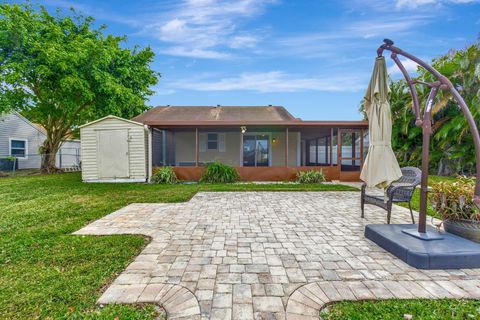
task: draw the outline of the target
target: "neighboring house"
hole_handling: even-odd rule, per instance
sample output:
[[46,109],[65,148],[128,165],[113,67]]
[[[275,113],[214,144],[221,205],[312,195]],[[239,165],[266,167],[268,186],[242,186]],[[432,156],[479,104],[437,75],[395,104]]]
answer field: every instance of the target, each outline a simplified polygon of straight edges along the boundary
[[[0,116],[0,158],[15,156],[18,161],[18,169],[36,168],[40,168],[41,164],[41,157],[39,149],[46,138],[46,131],[40,126],[34,124],[17,112],[11,112]],[[80,140],[66,140],[62,145],[56,157],[56,166],[63,168],[77,167],[80,166],[81,157],[80,150]]]
[[[279,106],[261,106],[249,107],[227,106],[161,106],[149,110],[130,121],[111,116],[96,121],[82,127],[81,134],[85,170],[88,156],[89,165],[92,169],[91,174],[83,176],[85,181],[145,181],[151,175],[152,167],[165,166],[173,166],[179,178],[187,180],[198,180],[203,170],[203,166],[209,162],[218,161],[235,166],[244,180],[292,180],[299,170],[323,170],[330,180],[358,180],[361,168],[368,144],[368,123],[364,121],[304,121],[293,116],[284,108]],[[128,153],[135,149],[135,164],[132,168],[132,161]],[[121,146],[119,152],[109,145]],[[131,129],[135,128],[135,140],[132,136]],[[137,174],[144,169],[145,175]],[[108,173],[103,172],[108,166]],[[114,166],[119,168],[116,172]]]

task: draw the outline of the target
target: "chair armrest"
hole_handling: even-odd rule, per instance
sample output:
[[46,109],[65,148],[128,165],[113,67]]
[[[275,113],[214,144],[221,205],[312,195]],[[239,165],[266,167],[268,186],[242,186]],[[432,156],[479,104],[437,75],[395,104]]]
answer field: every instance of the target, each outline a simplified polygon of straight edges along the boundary
[[392,186],[387,189],[387,195],[389,199],[389,200],[393,200],[396,194],[400,195],[400,198],[402,198],[409,202],[410,200],[416,187],[416,185],[402,185],[400,186]]

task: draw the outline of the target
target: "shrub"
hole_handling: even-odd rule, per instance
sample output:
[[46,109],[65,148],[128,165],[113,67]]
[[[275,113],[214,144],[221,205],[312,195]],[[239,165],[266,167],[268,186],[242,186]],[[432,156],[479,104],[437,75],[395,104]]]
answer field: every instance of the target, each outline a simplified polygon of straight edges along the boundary
[[240,177],[237,171],[234,167],[217,162],[213,162],[208,164],[207,165],[200,181],[207,183],[231,183],[239,181]]
[[177,177],[172,167],[166,166],[156,169],[155,171],[151,178],[151,181],[155,183],[162,184],[174,184],[178,182],[178,181]]
[[321,183],[326,181],[325,175],[324,175],[322,171],[309,170],[307,171],[300,171],[297,173],[297,177],[296,181],[299,183],[311,184],[316,183]]
[[469,220],[480,221],[480,213],[473,201],[475,182],[475,178],[460,177],[454,182],[440,182],[432,184],[432,191],[429,195],[432,206],[440,215],[443,220]]

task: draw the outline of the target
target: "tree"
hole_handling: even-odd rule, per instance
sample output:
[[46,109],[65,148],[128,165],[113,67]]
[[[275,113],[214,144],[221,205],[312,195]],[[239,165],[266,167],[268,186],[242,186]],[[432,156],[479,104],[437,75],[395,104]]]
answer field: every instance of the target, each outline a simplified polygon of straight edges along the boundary
[[[446,91],[440,91],[432,109],[432,140],[430,152],[430,169],[436,170],[437,174],[446,175],[454,173],[465,174],[473,174],[475,170],[475,150],[467,121],[453,97]],[[412,100],[405,80],[390,81],[391,94],[390,99],[393,125],[392,132],[392,147],[401,166],[421,166],[422,129],[415,126],[415,119]],[[476,43],[463,50],[452,50],[447,54],[432,61],[432,66],[449,79],[463,97],[476,121],[477,125],[480,125],[480,44]],[[416,86],[422,113],[425,106],[430,89],[420,84]],[[423,68],[419,68],[417,79],[424,82],[431,82],[435,80],[433,76]]]
[[130,49],[122,47],[127,38],[102,34],[106,27],[93,28],[93,17],[84,17],[71,9],[71,14],[65,16],[58,10],[55,16],[50,15],[44,7],[35,8],[29,4],[0,4],[0,112],[18,111],[46,129],[47,137],[40,150],[42,157],[42,171],[47,172],[55,172],[55,155],[64,140],[80,125],[109,114],[130,118],[146,109],[145,101],[153,92],[149,88],[157,82],[159,74],[150,68],[154,54],[150,48],[141,49],[137,47]]

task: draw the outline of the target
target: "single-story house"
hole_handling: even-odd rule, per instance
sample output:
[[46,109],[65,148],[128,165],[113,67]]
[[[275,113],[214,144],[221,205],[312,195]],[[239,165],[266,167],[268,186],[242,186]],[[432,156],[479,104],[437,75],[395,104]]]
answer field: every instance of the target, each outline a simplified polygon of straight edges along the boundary
[[[41,168],[41,157],[39,149],[43,144],[47,136],[44,128],[38,125],[33,123],[17,112],[12,112],[0,115],[0,162],[5,158],[15,157],[17,160],[18,169]],[[81,163],[80,140],[76,139],[63,141],[59,151],[56,156],[56,166],[62,168],[79,168]]]
[[131,120],[122,119],[112,116],[106,117],[85,125],[81,127],[82,152],[83,156],[83,181],[148,181],[154,167],[173,166],[178,178],[186,180],[199,180],[206,163],[219,161],[236,167],[243,180],[256,181],[293,180],[299,170],[323,170],[329,180],[353,181],[358,179],[368,144],[368,121],[304,121],[291,115],[284,107],[278,106],[160,106],[151,109]]

